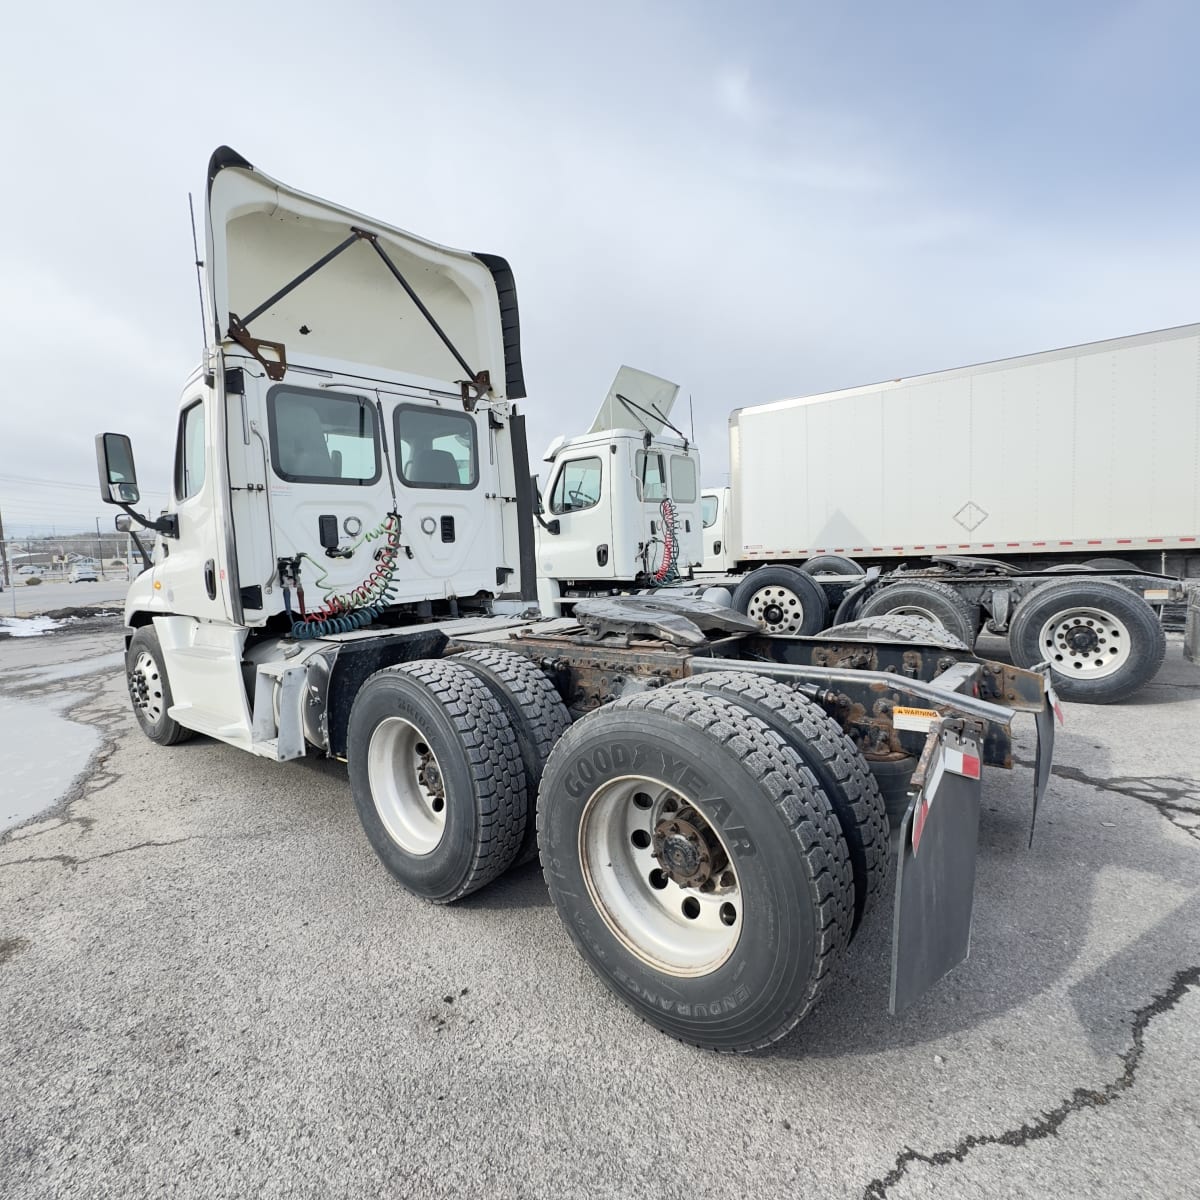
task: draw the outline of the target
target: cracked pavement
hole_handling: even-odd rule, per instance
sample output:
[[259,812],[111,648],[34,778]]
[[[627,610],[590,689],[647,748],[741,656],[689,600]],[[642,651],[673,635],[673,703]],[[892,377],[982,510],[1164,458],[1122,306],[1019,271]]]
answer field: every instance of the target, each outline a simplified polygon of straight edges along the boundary
[[[69,719],[95,730],[99,749],[51,808],[0,838],[0,1178],[5,1196],[302,1196],[353,1195],[644,1196],[1192,1196],[1200,1160],[1200,776],[1194,745],[1200,721],[1200,671],[1184,663],[1174,637],[1161,675],[1132,702],[1104,709],[1070,705],[1034,847],[1025,849],[1032,787],[1029,766],[986,775],[972,957],[900,1019],[887,1016],[888,913],[872,913],[820,1007],[790,1039],[763,1057],[733,1060],[681,1047],[644,1026],[598,985],[560,928],[536,868],[521,868],[450,910],[426,905],[402,892],[376,862],[360,830],[341,766],[314,760],[276,765],[202,738],[165,750],[144,740],[130,716],[118,667],[119,625],[98,623],[92,631],[0,642],[0,700],[50,707],[70,692]],[[0,771],[31,748],[3,744]],[[1032,760],[1032,728],[1020,729],[1018,755]]]

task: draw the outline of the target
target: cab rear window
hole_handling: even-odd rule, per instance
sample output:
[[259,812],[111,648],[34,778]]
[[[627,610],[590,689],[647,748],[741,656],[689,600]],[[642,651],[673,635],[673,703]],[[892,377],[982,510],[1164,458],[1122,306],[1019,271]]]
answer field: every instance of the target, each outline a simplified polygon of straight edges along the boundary
[[268,394],[268,416],[272,460],[276,474],[287,481],[361,485],[373,484],[380,479],[378,436],[374,406],[363,397],[277,388]]

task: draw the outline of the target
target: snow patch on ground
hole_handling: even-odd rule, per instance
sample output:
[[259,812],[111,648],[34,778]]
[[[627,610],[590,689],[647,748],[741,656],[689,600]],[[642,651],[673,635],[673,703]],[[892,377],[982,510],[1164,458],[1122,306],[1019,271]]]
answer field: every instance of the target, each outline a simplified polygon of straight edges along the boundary
[[59,627],[61,622],[47,616],[35,616],[27,618],[9,617],[0,618],[0,635],[8,635],[14,637],[24,637],[39,636],[49,632]]

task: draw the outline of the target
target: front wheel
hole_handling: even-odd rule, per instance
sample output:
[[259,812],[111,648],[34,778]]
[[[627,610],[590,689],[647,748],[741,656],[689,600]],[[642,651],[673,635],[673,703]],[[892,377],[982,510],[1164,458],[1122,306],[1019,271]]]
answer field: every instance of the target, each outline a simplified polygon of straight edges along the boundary
[[136,630],[131,639],[126,655],[127,683],[134,714],[142,730],[149,739],[164,746],[177,744],[194,736],[194,732],[179,724],[168,715],[173,699],[159,639],[152,625],[147,625]]
[[1055,689],[1063,698],[1092,703],[1108,703],[1125,699],[1137,691],[1156,674],[1165,654],[1165,634],[1151,607],[1139,596],[1119,585],[1105,581],[1072,580],[1044,584],[1030,593],[1018,608],[1009,628],[1009,645],[1015,663],[1025,668],[1049,660]]
[[853,888],[846,848],[827,799],[811,777],[796,770],[783,742],[766,724],[729,699],[697,689],[667,689],[622,699],[583,717],[564,735],[547,763],[538,804],[539,846],[550,895],[577,948],[605,984],[643,1019],[682,1041],[723,1051],[746,1052],[767,1046],[787,1033],[816,1004],[850,930]]

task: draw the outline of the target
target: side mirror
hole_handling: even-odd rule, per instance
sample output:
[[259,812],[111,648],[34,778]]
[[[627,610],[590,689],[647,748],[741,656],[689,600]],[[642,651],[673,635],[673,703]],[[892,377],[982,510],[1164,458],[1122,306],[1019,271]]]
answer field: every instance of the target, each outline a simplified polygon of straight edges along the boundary
[[125,513],[121,513],[116,516],[114,522],[117,532],[128,533],[132,532],[134,524],[132,517]]
[[553,535],[558,535],[561,531],[561,524],[558,518],[554,518],[548,522],[544,522],[544,526],[549,533]]
[[102,501],[113,504],[130,505],[137,503],[140,497],[130,439],[124,434],[104,433],[96,436],[97,463]]

